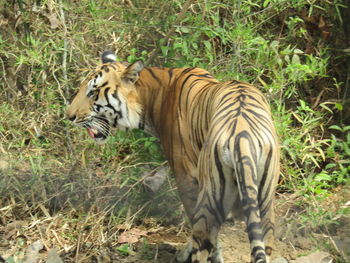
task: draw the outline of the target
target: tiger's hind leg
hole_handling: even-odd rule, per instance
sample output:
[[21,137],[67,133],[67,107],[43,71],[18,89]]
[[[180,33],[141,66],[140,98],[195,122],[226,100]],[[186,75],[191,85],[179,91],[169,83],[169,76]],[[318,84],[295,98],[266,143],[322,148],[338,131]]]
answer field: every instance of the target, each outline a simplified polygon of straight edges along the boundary
[[269,185],[273,190],[268,193],[263,200],[259,200],[259,204],[261,217],[262,231],[263,235],[263,239],[265,246],[265,250],[267,257],[267,261],[268,263],[273,250],[274,244],[274,231],[275,225],[274,202],[274,188],[277,184],[279,172],[279,160],[276,156],[276,158],[272,158],[272,160],[269,167],[270,167],[269,174],[271,175],[268,182],[265,182],[265,184]]
[[274,240],[274,232],[275,222],[274,211],[272,203],[273,200],[271,200],[268,205],[263,210],[261,206],[260,205],[261,217],[261,221],[263,237],[264,245],[265,245],[266,261],[267,263],[270,262],[270,258],[273,250]]
[[262,225],[261,221],[258,201],[254,198],[250,199],[242,198],[242,204],[246,222],[247,228],[248,236],[250,243],[252,263],[268,263],[265,250],[265,246],[263,238]]

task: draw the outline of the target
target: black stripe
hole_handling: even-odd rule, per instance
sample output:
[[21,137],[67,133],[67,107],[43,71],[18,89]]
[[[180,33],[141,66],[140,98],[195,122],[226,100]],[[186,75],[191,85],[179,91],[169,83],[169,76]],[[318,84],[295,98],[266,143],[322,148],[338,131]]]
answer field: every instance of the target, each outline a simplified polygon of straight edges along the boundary
[[107,74],[110,70],[109,67],[107,65],[103,65],[101,68],[101,70],[105,71]]
[[161,80],[159,78],[153,71],[151,68],[145,68],[151,75],[158,83],[159,84],[161,84]]
[[249,233],[248,231],[248,235],[250,242],[251,242],[255,240],[262,241],[262,235],[261,233],[257,233],[254,231],[250,231]]
[[104,91],[104,96],[106,99],[109,104],[108,92],[110,89],[111,88],[106,88]]
[[225,219],[225,215],[223,207],[225,192],[225,183],[226,185],[225,177],[220,159],[219,160],[218,147],[216,144],[214,151],[214,155],[215,163],[217,170],[219,174],[220,186],[220,201],[218,202],[217,203],[218,208],[220,209],[219,212],[221,213],[221,217],[224,219]]
[[95,108],[96,106],[96,111],[99,112],[102,107],[103,109],[103,106],[99,104],[93,103],[95,104],[93,104]]
[[169,87],[173,76],[173,70],[175,69],[171,68],[169,70],[168,68],[168,73],[169,81],[168,85]]
[[[262,176],[260,185],[259,186],[259,201],[261,204],[265,203],[266,196],[263,201],[261,198],[261,195],[264,187],[265,187],[266,184],[270,188],[271,184],[266,181],[267,178],[269,174],[268,173],[269,168],[271,164],[272,152],[272,148],[270,147],[265,164],[264,171]],[[270,190],[270,189],[268,189],[268,193]],[[272,176],[276,176],[274,175],[269,175]]]
[[255,246],[251,251],[251,253],[254,257],[254,253],[255,254],[259,251],[264,251],[264,248],[260,246]]
[[202,74],[198,74],[196,75],[197,77],[210,78],[212,79],[214,77],[209,73],[206,73]]
[[261,229],[261,225],[260,222],[251,222],[253,223],[249,223],[247,227],[247,231],[250,232],[255,230],[259,230]]
[[108,81],[104,82],[101,86],[100,84],[100,88],[102,88],[106,86],[107,84],[108,86]]

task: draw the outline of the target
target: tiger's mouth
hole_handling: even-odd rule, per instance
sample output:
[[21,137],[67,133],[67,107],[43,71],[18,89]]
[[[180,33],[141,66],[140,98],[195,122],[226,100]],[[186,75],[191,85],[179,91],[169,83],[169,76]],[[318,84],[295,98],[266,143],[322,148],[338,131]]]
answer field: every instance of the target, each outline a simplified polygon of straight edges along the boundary
[[86,128],[89,136],[94,139],[97,140],[104,140],[108,137],[105,134],[95,128]]
[[102,118],[94,118],[92,122],[87,125],[84,125],[86,129],[89,136],[93,139],[98,142],[102,142],[105,141],[110,134],[110,127],[107,120]]

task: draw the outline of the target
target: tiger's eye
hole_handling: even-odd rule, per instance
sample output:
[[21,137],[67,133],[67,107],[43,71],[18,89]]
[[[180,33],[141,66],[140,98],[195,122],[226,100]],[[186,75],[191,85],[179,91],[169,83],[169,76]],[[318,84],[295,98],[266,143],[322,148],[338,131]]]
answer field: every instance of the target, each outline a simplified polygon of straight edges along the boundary
[[90,90],[87,95],[88,97],[92,97],[95,93],[96,90]]

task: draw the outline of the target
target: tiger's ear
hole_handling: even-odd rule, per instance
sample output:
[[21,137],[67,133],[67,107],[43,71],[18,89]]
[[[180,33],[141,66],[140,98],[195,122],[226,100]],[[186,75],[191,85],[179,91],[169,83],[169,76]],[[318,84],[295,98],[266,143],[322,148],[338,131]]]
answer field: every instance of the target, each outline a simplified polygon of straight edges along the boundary
[[133,83],[134,83],[138,80],[139,76],[139,74],[142,70],[144,67],[144,65],[142,61],[137,61],[127,67],[123,72],[122,75],[122,79],[125,81],[129,81]]
[[112,62],[116,62],[117,58],[115,54],[113,53],[115,52],[109,51],[104,51],[101,57],[102,61],[103,64]]

